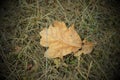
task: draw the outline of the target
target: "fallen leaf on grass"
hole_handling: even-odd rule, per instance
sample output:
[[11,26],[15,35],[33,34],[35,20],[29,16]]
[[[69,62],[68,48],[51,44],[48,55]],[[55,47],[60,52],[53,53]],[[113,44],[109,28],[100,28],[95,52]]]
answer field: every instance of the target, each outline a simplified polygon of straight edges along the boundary
[[61,58],[66,55],[70,54],[72,51],[73,53],[77,51],[82,47],[82,43],[81,39],[77,33],[74,28],[74,25],[73,25],[68,28],[66,26],[64,22],[60,22],[56,21],[52,24],[54,25],[50,25],[49,28],[44,28],[40,33],[41,37],[42,37],[40,41],[40,44],[45,47],[49,47],[47,51],[45,52],[44,56],[48,58],[57,58],[57,57]]

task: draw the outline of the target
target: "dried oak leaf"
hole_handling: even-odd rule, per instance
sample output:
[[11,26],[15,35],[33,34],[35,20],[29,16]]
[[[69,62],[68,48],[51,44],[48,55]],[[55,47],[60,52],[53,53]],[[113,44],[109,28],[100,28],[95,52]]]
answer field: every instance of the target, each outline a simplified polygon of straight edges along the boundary
[[64,22],[54,21],[53,25],[50,25],[49,28],[44,28],[40,33],[41,37],[42,37],[40,41],[40,44],[45,47],[49,47],[47,51],[45,52],[44,56],[48,58],[57,58],[57,57],[61,58],[66,55],[72,53],[70,52],[74,52],[78,51],[79,48],[80,50],[82,43],[81,39],[77,33],[74,28],[74,25],[73,25],[68,28],[66,26]]
[[83,42],[82,49],[78,51],[73,55],[75,56],[79,56],[83,53],[84,54],[90,54],[91,53],[93,49],[96,44],[97,43],[90,42],[85,39],[84,41],[83,39]]

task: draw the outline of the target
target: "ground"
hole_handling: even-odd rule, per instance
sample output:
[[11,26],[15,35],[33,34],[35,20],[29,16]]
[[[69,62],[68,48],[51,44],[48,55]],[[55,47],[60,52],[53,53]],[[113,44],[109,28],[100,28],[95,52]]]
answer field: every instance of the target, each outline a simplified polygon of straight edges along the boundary
[[[119,78],[120,74],[119,75],[120,69],[120,58],[119,60],[120,54],[120,30],[119,26],[120,20],[120,16],[119,14],[120,10],[119,1],[111,0],[17,0],[7,0],[5,1],[0,3],[0,39],[0,78],[3,80],[3,79],[10,80],[116,80]],[[87,55],[81,55],[79,62],[79,66],[78,63],[77,58],[72,55],[68,55],[64,57],[64,61],[68,66],[69,67],[61,66],[58,68],[56,68],[54,63],[53,60],[45,58],[44,56],[44,52],[48,49],[44,47],[39,44],[40,42],[40,37],[39,33],[43,28],[47,27],[55,21],[55,20],[62,21],[64,21],[68,27],[72,24],[74,24],[77,32],[80,36],[82,39],[87,38],[88,40],[97,42],[97,44],[92,53]]]

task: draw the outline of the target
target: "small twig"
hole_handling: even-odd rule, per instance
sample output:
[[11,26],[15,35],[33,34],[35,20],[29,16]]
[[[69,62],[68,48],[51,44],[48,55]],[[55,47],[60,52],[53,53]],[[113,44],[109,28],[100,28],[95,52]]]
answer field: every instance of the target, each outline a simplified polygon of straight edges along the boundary
[[81,56],[78,56],[78,68],[80,65],[80,60]]

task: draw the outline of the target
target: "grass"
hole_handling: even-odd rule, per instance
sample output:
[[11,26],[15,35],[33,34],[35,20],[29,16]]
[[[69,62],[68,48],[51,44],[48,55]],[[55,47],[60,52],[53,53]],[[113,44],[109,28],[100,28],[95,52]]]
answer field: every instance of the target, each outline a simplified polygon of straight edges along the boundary
[[[14,1],[9,1],[5,2],[1,9],[1,16],[0,23],[1,21],[0,28],[0,67],[1,79],[12,80],[116,80],[119,75],[120,70],[119,68],[120,62],[119,57],[120,47],[119,24],[120,22],[119,7],[117,2],[112,0],[74,0],[76,1],[68,0],[65,1],[61,0],[46,0],[42,1],[38,0],[21,0],[17,1],[13,0]],[[97,45],[92,53],[88,55],[83,55],[81,56],[79,62],[79,66],[76,58],[72,55],[67,55],[69,56],[64,57],[64,61],[68,64],[68,67],[60,66],[59,68],[55,68],[53,61],[48,59],[44,58],[44,52],[47,50],[39,44],[41,38],[39,34],[40,31],[44,28],[49,26],[54,20],[64,21],[65,22],[67,26],[69,26],[74,23],[75,24],[75,28],[78,33],[81,37],[82,39],[86,38],[89,40],[98,42],[97,43]]]

